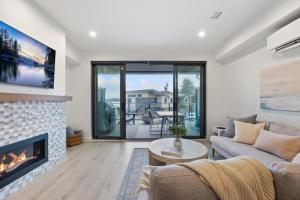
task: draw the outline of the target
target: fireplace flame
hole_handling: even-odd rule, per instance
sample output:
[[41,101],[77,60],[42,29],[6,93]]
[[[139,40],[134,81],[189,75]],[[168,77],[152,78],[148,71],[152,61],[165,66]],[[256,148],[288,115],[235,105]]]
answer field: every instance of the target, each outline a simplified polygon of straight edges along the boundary
[[4,171],[6,168],[5,164],[3,163],[1,163],[0,166],[0,173]]
[[[7,164],[6,164],[3,162],[7,159],[5,155],[3,157],[0,161],[0,174],[6,172],[6,173],[11,171],[15,169],[23,163],[30,159],[28,157],[26,154],[27,151],[25,150],[18,155],[17,154],[12,152],[8,154],[12,161]],[[33,156],[32,158],[34,158]]]

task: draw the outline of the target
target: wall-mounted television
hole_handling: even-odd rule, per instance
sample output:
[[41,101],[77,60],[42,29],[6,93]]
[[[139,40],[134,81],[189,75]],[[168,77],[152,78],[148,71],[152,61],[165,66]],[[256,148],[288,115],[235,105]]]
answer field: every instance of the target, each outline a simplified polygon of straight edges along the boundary
[[0,20],[0,82],[11,84],[23,85],[36,87],[49,88],[54,88],[55,66],[55,61],[56,51],[44,44],[21,32],[5,23]]

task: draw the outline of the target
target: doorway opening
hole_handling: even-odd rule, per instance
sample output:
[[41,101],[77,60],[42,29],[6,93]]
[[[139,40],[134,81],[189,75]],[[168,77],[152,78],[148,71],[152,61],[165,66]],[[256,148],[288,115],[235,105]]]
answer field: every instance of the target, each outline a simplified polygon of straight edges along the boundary
[[93,138],[98,139],[112,138],[127,139],[153,139],[165,137],[173,137],[168,128],[174,123],[183,125],[187,130],[186,138],[204,138],[206,126],[205,85],[205,68],[206,62],[92,62],[92,114]]
[[159,114],[164,111],[173,112],[173,65],[167,65],[159,64],[155,65],[141,64],[127,64],[126,69],[126,139],[152,139],[170,136],[170,132],[166,129],[173,123],[173,116],[166,119],[164,123],[162,122],[163,118]]

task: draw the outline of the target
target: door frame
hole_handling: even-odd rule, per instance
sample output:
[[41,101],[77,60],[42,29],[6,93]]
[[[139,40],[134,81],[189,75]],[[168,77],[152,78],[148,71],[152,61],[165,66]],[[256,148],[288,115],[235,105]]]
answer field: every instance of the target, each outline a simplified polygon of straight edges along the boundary
[[[125,103],[126,93],[125,88],[126,90],[125,69],[125,65],[116,63],[107,63],[95,64],[91,62],[92,66],[91,75],[91,92],[92,96],[91,101],[91,115],[92,123],[91,121],[92,129],[92,139],[126,139],[126,123],[124,123],[124,119],[126,118],[126,114],[125,111],[126,107]],[[97,112],[93,112],[96,110],[97,111],[98,90],[96,89],[98,80],[97,67],[99,65],[117,66],[121,69],[119,70],[120,74],[120,136],[99,136],[95,133],[97,133],[97,126],[95,122],[97,121]]]
[[200,91],[203,91],[200,96],[200,105],[198,106],[201,106],[200,113],[201,111],[200,116],[203,116],[203,118],[200,122],[200,135],[198,136],[193,136],[187,135],[189,136],[184,136],[184,138],[189,139],[202,139],[206,138],[207,133],[206,108],[207,110],[206,97],[206,61],[201,61],[202,65],[197,62],[189,62],[185,63],[179,62],[181,63],[174,64],[174,71],[173,69],[174,77],[174,83],[175,83],[173,88],[174,90],[173,94],[174,98],[174,102],[176,101],[173,106],[174,114],[175,123],[178,123],[178,95],[179,91],[178,80],[178,66],[197,66],[199,65],[199,72],[204,76],[201,76],[200,83]]
[[[184,138],[195,139],[200,139],[206,137],[206,125],[207,121],[206,112],[207,108],[206,99],[206,67],[207,61],[129,61],[125,61],[91,61],[91,98],[91,115],[92,139],[126,139],[126,64],[130,63],[153,64],[168,64],[173,65],[173,101],[174,119],[177,119],[177,108],[178,102],[177,95],[178,97],[177,67],[178,65],[189,66],[199,66],[203,76],[200,82],[201,91],[203,91],[201,98],[201,115],[203,118],[201,121],[201,126],[205,134],[201,134],[201,129],[199,136],[187,136]],[[97,111],[97,104],[98,90],[96,90],[97,82],[97,72],[96,70],[98,65],[107,65],[120,66],[120,109],[121,113],[120,118],[120,137],[115,137],[111,136],[105,137],[97,137],[96,130],[97,129],[95,121],[98,115],[94,112],[95,108]],[[141,138],[140,140],[144,140],[148,138]],[[154,140],[150,138],[148,140]],[[139,139],[133,139],[138,141]]]

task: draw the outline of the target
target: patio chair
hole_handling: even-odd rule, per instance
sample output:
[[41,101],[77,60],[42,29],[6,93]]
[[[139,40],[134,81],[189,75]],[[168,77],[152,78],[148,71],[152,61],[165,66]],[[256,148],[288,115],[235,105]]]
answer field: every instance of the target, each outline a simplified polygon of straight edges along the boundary
[[[150,109],[148,110],[150,121],[150,132],[154,131],[152,129],[154,125],[157,125],[157,128],[159,128],[161,126],[162,122],[163,119],[159,117],[155,117]],[[155,130],[157,131],[159,130]]]

